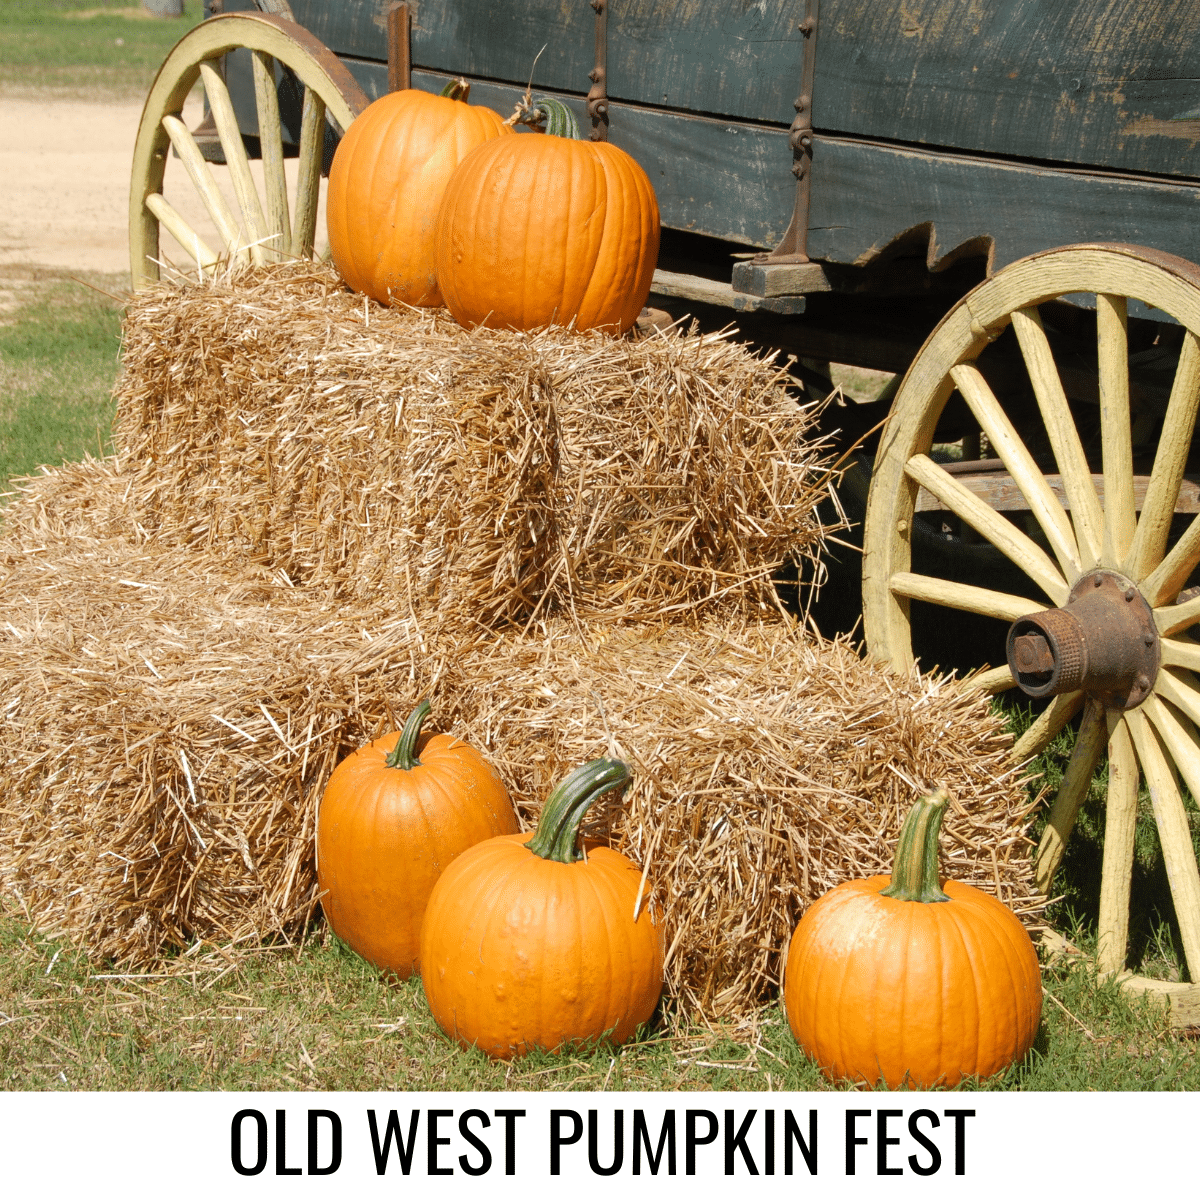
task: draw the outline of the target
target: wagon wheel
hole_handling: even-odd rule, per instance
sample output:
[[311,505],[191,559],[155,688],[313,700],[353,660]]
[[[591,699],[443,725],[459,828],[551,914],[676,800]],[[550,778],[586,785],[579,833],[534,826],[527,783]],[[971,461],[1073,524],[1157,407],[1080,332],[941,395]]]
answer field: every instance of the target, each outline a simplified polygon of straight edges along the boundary
[[[135,289],[159,277],[159,232],[163,226],[189,254],[199,271],[211,268],[224,257],[257,264],[311,255],[315,231],[320,174],[327,118],[343,131],[369,101],[342,63],[316,37],[285,17],[255,13],[234,13],[206,20],[182,38],[166,58],[146,99],[135,146],[130,197],[130,245],[132,282]],[[227,87],[218,68],[221,56],[240,47],[251,51],[266,196],[258,195]],[[236,199],[236,210],[225,198],[193,137],[180,118],[184,101],[199,77],[203,84],[228,165]],[[275,74],[275,64],[290,71],[303,87],[297,184],[290,205],[284,168],[283,136]],[[162,195],[164,171],[173,146],[221,241],[214,250]]]
[[[943,319],[914,360],[896,398],[881,445],[869,494],[864,533],[864,625],[870,652],[902,669],[913,665],[909,607],[913,600],[1012,623],[1007,638],[1009,664],[977,675],[978,685],[994,692],[1015,686],[1052,702],[1011,752],[1014,763],[1038,753],[1081,707],[1083,724],[1036,857],[1036,882],[1046,894],[1096,767],[1107,751],[1109,769],[1097,960],[1104,972],[1125,970],[1139,775],[1147,781],[1191,979],[1200,982],[1200,881],[1179,781],[1200,798],[1200,647],[1186,633],[1200,618],[1200,598],[1180,594],[1200,560],[1200,515],[1172,545],[1170,537],[1200,403],[1200,267],[1157,251],[1114,245],[1083,245],[1054,250],[1015,263],[971,292]],[[1138,299],[1179,321],[1182,340],[1148,477],[1135,475],[1134,434],[1147,426],[1131,396],[1128,300]],[[953,514],[1020,569],[1025,596],[913,572],[911,545],[916,509],[929,506]],[[1025,528],[1006,518],[986,487],[963,484],[968,475],[933,461],[930,454],[939,417],[955,391],[964,400],[1023,499]],[[1044,321],[1047,302],[1076,293],[1095,294],[1096,312],[1091,378],[1097,404],[1069,406]],[[990,387],[988,346],[1003,334],[1013,346],[1011,360],[1028,377],[1030,427],[1018,430]]]

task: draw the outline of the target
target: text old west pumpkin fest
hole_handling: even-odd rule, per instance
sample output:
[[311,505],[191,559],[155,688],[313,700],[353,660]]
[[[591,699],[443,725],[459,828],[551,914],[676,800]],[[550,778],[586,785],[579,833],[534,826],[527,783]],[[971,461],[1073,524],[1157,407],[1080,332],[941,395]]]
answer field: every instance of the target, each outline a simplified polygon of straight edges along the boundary
[[325,1108],[236,1111],[230,1123],[229,1163],[240,1176],[330,1176],[360,1157],[357,1167],[384,1176],[541,1176],[708,1176],[967,1175],[972,1107],[861,1107],[834,1111],[815,1108],[666,1108],[661,1110],[552,1108],[540,1113],[521,1108],[454,1108],[368,1109],[351,1115]]

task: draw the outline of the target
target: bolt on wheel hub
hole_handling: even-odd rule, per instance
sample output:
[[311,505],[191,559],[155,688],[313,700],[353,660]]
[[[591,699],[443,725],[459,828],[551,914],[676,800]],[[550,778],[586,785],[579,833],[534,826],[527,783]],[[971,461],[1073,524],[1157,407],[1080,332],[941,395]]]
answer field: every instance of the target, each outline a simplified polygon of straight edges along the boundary
[[1126,709],[1138,706],[1150,692],[1159,668],[1159,640],[1152,611],[1132,580],[1115,571],[1099,568],[1082,576],[1072,589],[1066,605],[1021,617],[1010,626],[1007,641],[1008,664],[1013,678],[1025,694],[1038,698],[1081,690],[1102,699],[1107,707]]

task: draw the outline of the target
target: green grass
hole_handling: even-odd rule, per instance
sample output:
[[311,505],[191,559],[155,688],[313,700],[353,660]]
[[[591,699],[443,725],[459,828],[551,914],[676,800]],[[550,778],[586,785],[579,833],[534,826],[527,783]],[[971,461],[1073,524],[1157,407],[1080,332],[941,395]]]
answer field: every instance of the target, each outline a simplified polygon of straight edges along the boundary
[[5,490],[11,478],[31,473],[43,464],[55,464],[109,451],[113,407],[111,394],[118,367],[121,308],[118,290],[128,284],[124,276],[84,276],[91,287],[60,272],[0,267],[0,296],[15,306],[0,312],[0,490]]
[[147,15],[136,0],[121,0],[120,4],[101,0],[0,0],[0,95],[51,94],[63,97],[116,100],[142,99],[170,48],[202,18],[202,0],[185,0],[185,16],[179,19],[157,19]]
[[[118,977],[62,943],[41,938],[16,918],[0,919],[0,1088],[30,1090],[550,1090],[830,1090],[830,1086],[797,1048],[777,1003],[763,1008],[755,1037],[738,1040],[719,1030],[693,1029],[670,1035],[660,1023],[623,1048],[599,1047],[556,1055],[538,1053],[509,1064],[457,1047],[439,1033],[416,981],[390,982],[321,928],[299,954],[289,948],[237,954],[229,965],[212,953],[189,974],[186,958],[167,964],[175,978]],[[1200,1064],[1189,1042],[1167,1031],[1160,1013],[1143,1002],[1132,1002],[1112,984],[1097,985],[1084,957],[1047,966],[1045,1014],[1037,1042],[1025,1061],[989,1081],[965,1083],[962,1090],[1156,1090],[1200,1088]]]

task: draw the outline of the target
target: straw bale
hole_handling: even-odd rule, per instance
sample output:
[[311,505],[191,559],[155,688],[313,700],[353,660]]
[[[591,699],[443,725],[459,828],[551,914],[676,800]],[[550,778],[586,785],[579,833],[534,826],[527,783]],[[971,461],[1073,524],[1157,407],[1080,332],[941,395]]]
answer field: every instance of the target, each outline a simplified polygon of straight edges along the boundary
[[913,800],[941,783],[954,797],[941,842],[944,873],[998,896],[1031,924],[1044,904],[1034,889],[1026,830],[1032,807],[1021,774],[1003,765],[1011,740],[984,698],[943,677],[902,677],[861,659],[845,641],[826,642],[777,620],[584,628],[561,624],[537,636],[502,638],[447,666],[442,696],[455,704],[456,728],[484,746],[531,816],[539,799],[575,765],[609,752],[634,765],[634,782],[620,805],[601,813],[590,829],[643,865],[666,918],[668,988],[679,1012],[693,1017],[744,1018],[773,991],[780,979],[787,941],[805,906],[847,878],[890,873],[895,837]]
[[495,762],[529,825],[552,785],[581,761],[609,751],[629,759],[636,781],[621,805],[599,812],[589,828],[647,868],[649,895],[666,920],[668,989],[676,1015],[744,1019],[777,983],[786,939],[806,904],[843,879],[887,870],[893,836],[916,791],[944,782],[958,799],[944,838],[945,871],[998,894],[1027,919],[1037,914],[1024,830],[1029,807],[1021,780],[1001,768],[1006,739],[983,699],[938,678],[900,678],[861,661],[846,643],[825,643],[782,620],[578,624],[564,617],[508,636],[423,641],[414,619],[296,587],[258,567],[136,538],[84,537],[75,521],[56,525],[42,503],[44,492],[95,510],[125,494],[99,463],[50,472],[17,501],[0,547],[0,705],[0,880],[44,929],[62,931],[100,955],[136,964],[200,940],[222,944],[301,936],[317,902],[313,845],[316,805],[331,768],[351,747],[397,723],[423,694],[433,698],[437,724],[474,742]]
[[132,300],[126,320],[115,438],[123,472],[132,476],[138,523],[162,539],[246,558],[342,597],[387,598],[400,610],[447,628],[497,627],[566,611],[611,621],[732,606],[748,613],[776,603],[771,578],[782,563],[818,553],[822,533],[815,506],[827,491],[813,408],[799,405],[785,368],[720,335],[690,335],[677,329],[638,339],[552,329],[531,333],[462,329],[443,311],[384,307],[344,291],[330,266],[304,264],[266,268],[203,284],[145,289]]
[[[418,687],[406,621],[353,613],[323,598],[299,592],[244,564],[127,540],[54,535],[53,524],[27,512],[19,514],[1,544],[0,636],[0,881],[42,930],[64,933],[100,957],[139,964],[202,939],[224,945],[297,935],[312,915],[316,901],[313,855],[315,803],[335,762],[377,728],[392,701],[408,706]],[[87,489],[88,473],[68,469],[77,494]],[[32,528],[43,534],[35,543],[18,539]],[[71,491],[59,477],[53,490]]]
[[676,1015],[745,1019],[778,982],[785,942],[804,905],[841,880],[888,869],[892,840],[915,793],[940,782],[957,797],[942,845],[946,872],[995,892],[1031,922],[1037,915],[1025,830],[1030,808],[1022,780],[1001,766],[1007,740],[983,699],[942,678],[899,677],[862,662],[848,645],[807,635],[776,609],[768,577],[786,556],[818,551],[821,451],[775,366],[724,340],[671,333],[636,342],[563,332],[466,334],[437,313],[380,309],[342,292],[326,269],[307,265],[136,298],[126,329],[126,367],[119,390],[119,456],[49,469],[18,488],[0,538],[0,883],[38,925],[124,964],[150,964],[176,948],[301,938],[317,907],[313,836],[318,800],[333,765],[356,744],[397,725],[423,695],[433,699],[436,726],[465,736],[494,760],[529,823],[551,787],[574,766],[607,751],[629,758],[636,780],[623,802],[596,814],[589,828],[646,865],[648,896],[666,919],[668,992]]

